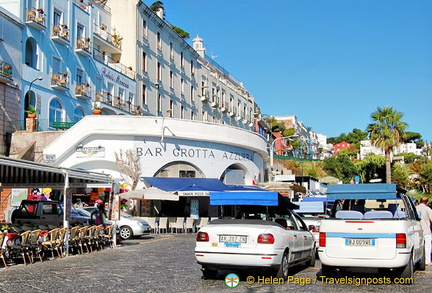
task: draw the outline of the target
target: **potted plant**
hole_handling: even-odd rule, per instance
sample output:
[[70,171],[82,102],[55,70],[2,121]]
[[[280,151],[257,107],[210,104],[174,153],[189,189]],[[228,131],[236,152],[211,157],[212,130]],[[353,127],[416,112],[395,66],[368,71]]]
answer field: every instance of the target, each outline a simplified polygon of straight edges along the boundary
[[95,106],[93,110],[93,114],[96,115],[100,115],[102,112],[101,108],[96,106]]
[[69,27],[65,24],[63,24],[60,26],[64,29],[67,29]]
[[64,72],[60,74],[64,77],[67,77],[68,73],[66,72]]
[[87,36],[84,40],[87,42],[90,42],[90,38],[88,37]]
[[27,113],[27,117],[30,118],[35,118],[36,116],[36,110],[34,106],[30,104],[28,107],[28,109],[24,111]]
[[7,64],[2,67],[7,70],[10,69],[11,69],[11,65]]
[[104,51],[100,51],[101,54],[104,55],[107,53]]
[[44,13],[44,10],[42,8],[38,8],[37,11],[38,12],[42,14]]
[[132,66],[129,66],[128,69],[131,70],[132,70]]

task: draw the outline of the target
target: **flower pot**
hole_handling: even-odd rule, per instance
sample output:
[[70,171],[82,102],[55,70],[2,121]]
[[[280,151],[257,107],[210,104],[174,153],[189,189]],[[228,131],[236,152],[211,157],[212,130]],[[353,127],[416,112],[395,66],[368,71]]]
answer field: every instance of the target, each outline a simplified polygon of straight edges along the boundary
[[93,112],[94,115],[101,115],[102,111],[101,109],[94,109]]
[[36,118],[36,113],[28,113],[27,116],[27,118]]

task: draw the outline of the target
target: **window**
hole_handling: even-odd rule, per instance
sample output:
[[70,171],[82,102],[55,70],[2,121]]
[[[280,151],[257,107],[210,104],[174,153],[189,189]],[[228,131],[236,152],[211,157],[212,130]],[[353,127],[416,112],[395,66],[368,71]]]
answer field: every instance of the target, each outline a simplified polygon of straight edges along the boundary
[[160,113],[161,113],[162,105],[161,95],[158,93],[157,104],[157,112]]
[[179,172],[179,176],[180,178],[184,177],[191,178],[195,178],[196,176],[196,172],[192,170],[180,170]]
[[53,57],[52,66],[53,74],[59,74],[61,71],[61,60],[59,58],[55,57]]
[[170,88],[173,88],[174,86],[173,76],[173,72],[171,70],[170,73]]
[[173,60],[174,59],[174,55],[173,44],[174,43],[170,42],[170,59]]
[[60,103],[57,99],[52,99],[49,106],[49,122],[60,122],[62,121],[62,117],[63,111],[62,107]]
[[79,39],[83,39],[85,38],[84,27],[83,25],[78,23],[77,26],[77,34],[76,36],[77,40]]
[[147,21],[143,19],[142,24],[142,37],[145,39],[147,39]]
[[146,73],[147,69],[147,56],[145,52],[143,52],[142,55],[142,71],[145,71]]
[[118,96],[120,99],[120,101],[125,101],[124,89],[120,88],[119,88],[118,92]]
[[185,83],[182,77],[181,82],[181,94],[184,95],[184,87],[185,89],[184,85]]
[[181,52],[180,57],[180,64],[183,69],[184,67],[184,59],[183,52]]
[[81,120],[84,116],[84,111],[80,108],[79,107],[74,110],[74,115],[73,122],[77,122]]
[[38,49],[36,42],[33,38],[29,38],[26,42],[25,55],[25,64],[33,68],[37,69],[38,67],[38,58],[37,47]]
[[157,48],[158,50],[162,50],[162,46],[161,35],[159,31],[157,34]]
[[142,88],[142,102],[143,104],[147,104],[147,89],[146,85],[143,85]]
[[76,76],[76,84],[80,84],[79,85],[84,83],[83,80],[83,74],[84,74],[83,70],[79,69],[77,69]]
[[170,100],[169,111],[168,110],[169,114],[169,117],[173,117],[173,102],[174,101]]
[[195,118],[193,110],[191,110],[191,120],[195,120]]
[[157,78],[160,82],[162,79],[162,70],[161,65],[158,61],[157,66]]
[[184,119],[184,106],[183,105],[181,106],[180,117],[182,119]]
[[61,23],[62,13],[60,11],[56,10],[54,10],[53,19],[53,25],[55,26],[59,26],[63,23]]
[[195,86],[191,85],[190,90],[190,103],[193,103],[194,101],[194,87]]
[[190,64],[190,69],[191,75],[194,75],[194,64],[192,60]]

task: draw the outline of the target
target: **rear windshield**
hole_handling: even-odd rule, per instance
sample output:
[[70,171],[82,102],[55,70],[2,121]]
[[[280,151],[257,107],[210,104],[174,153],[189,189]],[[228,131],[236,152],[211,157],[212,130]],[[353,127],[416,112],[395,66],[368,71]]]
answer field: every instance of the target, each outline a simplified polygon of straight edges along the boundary
[[357,200],[346,200],[342,201],[340,206],[335,212],[334,216],[337,218],[348,219],[404,219],[413,217],[409,211],[410,209],[406,207],[406,204],[403,199],[395,199],[387,200],[383,199],[379,200],[364,200],[361,199]]

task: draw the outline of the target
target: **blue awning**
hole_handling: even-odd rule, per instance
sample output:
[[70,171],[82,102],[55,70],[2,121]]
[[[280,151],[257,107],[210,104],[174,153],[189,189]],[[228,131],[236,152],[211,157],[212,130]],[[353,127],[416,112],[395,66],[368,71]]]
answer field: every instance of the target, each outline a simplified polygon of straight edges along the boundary
[[327,195],[328,199],[391,199],[395,199],[400,198],[398,191],[403,191],[397,188],[396,184],[341,184],[339,185],[327,185]]
[[185,178],[151,177],[142,177],[148,184],[165,191],[219,191],[228,190],[229,186],[225,185],[224,183],[217,179],[211,178]]
[[277,206],[279,202],[278,199],[278,192],[260,191],[244,191],[240,192],[210,192],[210,205],[249,205],[272,206]]

